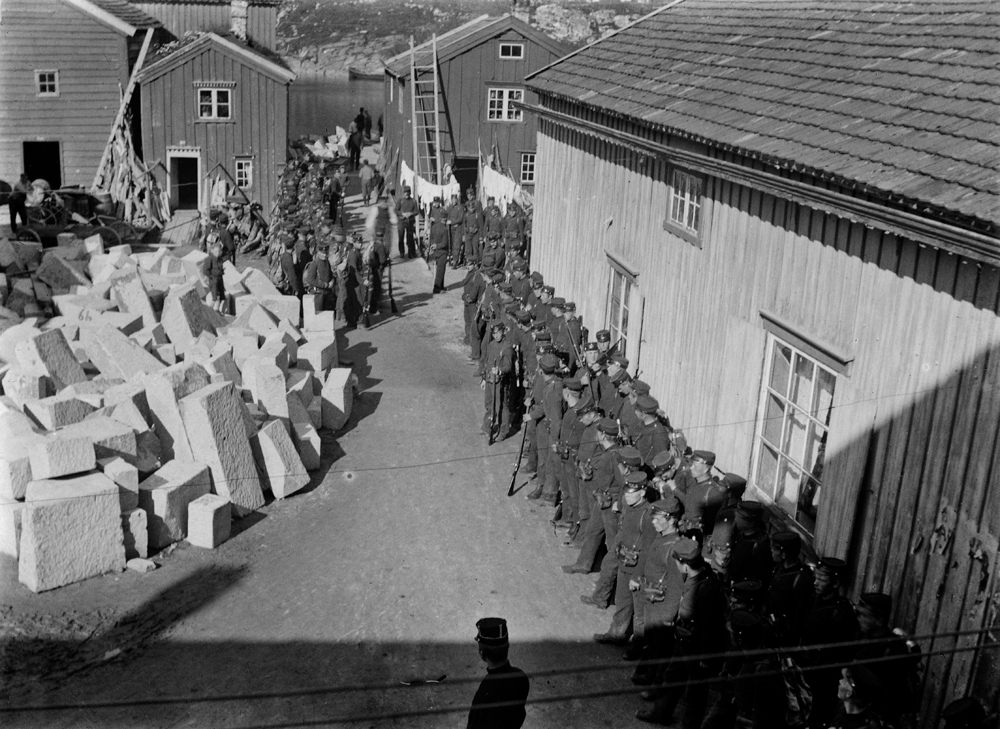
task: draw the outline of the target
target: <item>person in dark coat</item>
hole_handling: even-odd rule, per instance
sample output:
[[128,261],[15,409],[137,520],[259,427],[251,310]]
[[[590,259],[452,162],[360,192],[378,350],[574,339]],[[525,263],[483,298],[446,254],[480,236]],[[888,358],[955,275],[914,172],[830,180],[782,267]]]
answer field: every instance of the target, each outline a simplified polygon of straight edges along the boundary
[[449,229],[447,215],[442,206],[440,198],[434,198],[430,215],[430,250],[429,255],[434,259],[436,266],[436,272],[433,289],[433,293],[441,293],[445,291],[445,273],[449,251]]
[[905,638],[893,632],[889,626],[893,602],[889,595],[873,592],[861,594],[856,607],[856,614],[859,624],[861,641],[878,641],[861,644],[854,656],[854,660],[863,664],[879,679],[883,689],[873,700],[873,707],[881,717],[895,726],[899,726],[903,716],[915,714],[919,708],[919,696],[910,679],[916,675],[920,659],[918,654],[911,653]]
[[226,296],[223,276],[224,272],[222,259],[223,249],[221,241],[215,240],[209,248],[208,256],[205,262],[204,273],[209,283],[212,302],[212,308],[220,313],[224,313],[224,309],[226,302]]
[[296,242],[294,238],[290,237],[285,240],[285,251],[280,255],[279,264],[286,281],[290,294],[295,296],[301,299],[303,292],[303,287],[296,262],[296,255],[295,250]]
[[874,709],[873,702],[883,689],[878,679],[865,665],[851,665],[840,670],[836,693],[836,698],[841,703],[835,719],[821,725],[830,729],[883,729],[885,725]]
[[336,281],[330,261],[330,252],[328,246],[321,246],[314,260],[307,265],[303,277],[303,285],[308,294],[322,294],[322,309],[326,311],[335,310],[336,290]]
[[[777,656],[774,652],[760,653],[765,647],[763,622],[757,614],[741,609],[735,609],[730,613],[729,624],[734,651],[727,664],[732,680],[725,690],[726,695],[732,692],[736,713],[736,726],[748,729],[783,729],[787,726],[786,719],[787,700],[784,683],[780,674],[780,664]],[[743,653],[748,652],[754,654],[748,656]]]
[[774,533],[771,539],[771,557],[774,564],[765,597],[764,613],[771,623],[778,646],[797,646],[801,638],[803,624],[812,595],[814,578],[809,567],[801,563],[799,558],[802,541],[797,533],[788,531]]
[[410,187],[403,186],[403,197],[399,202],[397,209],[397,215],[399,219],[398,238],[398,249],[400,258],[407,257],[412,259],[416,257],[416,218],[419,213],[419,206],[412,196]]
[[466,729],[521,729],[526,716],[525,706],[530,689],[530,683],[525,673],[510,664],[508,656],[509,650],[509,638],[506,621],[502,618],[490,617],[477,621],[478,633],[476,639],[479,645],[479,655],[487,666],[487,675],[480,685],[473,699]]

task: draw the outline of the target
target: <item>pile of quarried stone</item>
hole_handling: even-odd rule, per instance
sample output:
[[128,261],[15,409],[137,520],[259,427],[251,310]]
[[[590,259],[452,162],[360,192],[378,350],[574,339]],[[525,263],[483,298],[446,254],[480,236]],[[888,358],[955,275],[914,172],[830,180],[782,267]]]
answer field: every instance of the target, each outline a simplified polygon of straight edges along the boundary
[[349,419],[357,380],[349,368],[339,368],[333,313],[320,311],[318,297],[306,297],[301,310],[298,298],[281,295],[262,271],[226,266],[225,285],[234,319],[221,316],[204,303],[206,289],[201,270],[205,254],[196,251],[178,258],[165,248],[134,254],[127,245],[105,250],[99,236],[82,240],[63,233],[56,248],[0,239],[0,388],[0,558],[17,558],[19,580],[35,593],[124,568],[128,559],[141,558],[181,540],[211,549],[228,539],[231,522],[263,506],[267,491],[279,500],[304,487],[320,464],[320,429],[340,430]]

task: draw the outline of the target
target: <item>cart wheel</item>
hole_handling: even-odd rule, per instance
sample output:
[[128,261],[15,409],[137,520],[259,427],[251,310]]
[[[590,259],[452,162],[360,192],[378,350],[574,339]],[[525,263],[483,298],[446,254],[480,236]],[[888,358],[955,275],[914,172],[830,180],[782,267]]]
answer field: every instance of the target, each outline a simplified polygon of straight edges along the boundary
[[19,241],[31,241],[39,243],[42,243],[41,238],[37,231],[29,228],[22,228],[16,233],[15,239]]
[[137,233],[134,227],[125,221],[119,220],[115,220],[109,223],[104,223],[105,226],[115,231],[123,241],[137,237]]
[[40,225],[55,225],[57,222],[57,217],[54,211],[47,207],[41,206],[33,209],[29,209],[29,220],[33,223]]
[[122,244],[122,238],[113,228],[105,226],[93,228],[91,235],[100,235],[106,247],[117,246]]

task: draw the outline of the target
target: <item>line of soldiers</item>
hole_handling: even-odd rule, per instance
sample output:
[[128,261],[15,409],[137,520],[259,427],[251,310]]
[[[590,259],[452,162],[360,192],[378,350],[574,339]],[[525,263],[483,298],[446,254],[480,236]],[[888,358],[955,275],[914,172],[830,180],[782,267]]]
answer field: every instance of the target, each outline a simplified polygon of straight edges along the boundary
[[[562,532],[564,546],[580,550],[575,561],[562,567],[566,574],[600,572],[593,591],[580,600],[601,610],[615,605],[608,631],[593,636],[598,643],[623,646],[625,660],[640,661],[632,677],[650,704],[635,715],[644,722],[670,724],[680,706],[679,726],[695,729],[708,719],[712,725],[769,728],[791,726],[832,727],[904,726],[919,704],[919,655],[905,637],[890,630],[891,597],[868,592],[853,605],[843,594],[847,565],[841,560],[822,556],[814,566],[804,563],[799,533],[769,526],[768,511],[758,502],[744,499],[746,478],[717,470],[715,453],[690,449],[682,432],[673,428],[647,384],[628,373],[629,364],[607,330],[597,331],[593,343],[577,315],[575,304],[560,297],[517,256],[505,267],[473,267],[464,283],[465,336],[485,392],[484,432],[501,441],[523,427],[527,498],[554,507],[553,525]],[[792,658],[804,679],[800,705],[792,707],[786,680]],[[719,658],[685,660],[703,654]]]

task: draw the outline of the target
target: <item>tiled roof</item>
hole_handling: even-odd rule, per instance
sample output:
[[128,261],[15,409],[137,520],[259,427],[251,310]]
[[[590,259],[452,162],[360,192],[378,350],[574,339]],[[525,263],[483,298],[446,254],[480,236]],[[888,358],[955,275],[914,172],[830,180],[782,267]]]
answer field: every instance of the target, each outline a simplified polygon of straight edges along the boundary
[[839,0],[685,0],[653,12],[638,22],[559,61],[529,77],[529,88],[728,147],[762,156],[785,165],[793,164],[1000,225],[1000,17],[995,0],[920,0],[905,2]]
[[161,22],[146,13],[131,3],[124,0],[88,0],[94,5],[124,22],[137,28],[153,28],[162,27]]

